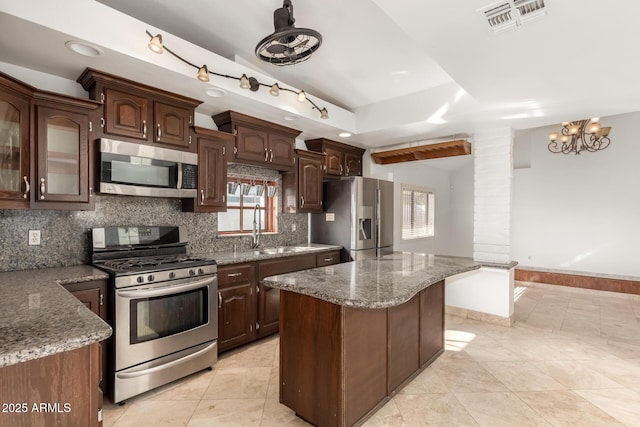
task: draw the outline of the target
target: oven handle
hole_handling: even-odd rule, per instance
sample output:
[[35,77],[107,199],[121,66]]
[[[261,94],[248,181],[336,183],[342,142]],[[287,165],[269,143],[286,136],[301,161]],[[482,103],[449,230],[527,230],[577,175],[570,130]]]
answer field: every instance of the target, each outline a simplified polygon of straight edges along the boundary
[[117,290],[117,296],[125,298],[146,298],[170,295],[179,292],[187,291],[196,289],[212,283],[216,280],[213,276],[208,278],[199,280],[194,282],[190,282],[184,285],[172,285],[164,286],[158,289],[148,288],[137,290]]
[[116,374],[118,378],[126,379],[139,377],[142,376],[147,375],[170,368],[179,364],[186,362],[203,354],[209,351],[216,346],[216,341],[206,347],[196,352],[175,360],[158,366],[146,369],[142,369],[137,371],[129,372],[118,373]]

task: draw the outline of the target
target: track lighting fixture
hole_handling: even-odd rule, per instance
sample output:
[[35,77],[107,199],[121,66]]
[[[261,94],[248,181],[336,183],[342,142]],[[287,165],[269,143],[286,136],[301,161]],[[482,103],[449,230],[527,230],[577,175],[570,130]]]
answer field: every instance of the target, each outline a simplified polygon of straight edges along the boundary
[[239,77],[218,73],[208,69],[207,65],[198,66],[191,62],[183,58],[164,45],[160,33],[154,36],[146,30],[146,34],[150,37],[150,41],[148,45],[149,49],[156,53],[161,54],[166,51],[177,59],[197,70],[196,77],[200,80],[206,82],[210,81],[209,75],[233,79],[239,81],[240,88],[245,89],[249,89],[254,92],[259,90],[260,86],[269,87],[269,93],[273,96],[279,96],[280,91],[290,92],[297,95],[298,101],[303,102],[307,101],[311,104],[313,109],[318,110],[321,119],[329,119],[328,111],[325,107],[321,108],[307,96],[303,90],[298,91],[285,87],[281,87],[276,83],[270,85],[260,82],[254,77],[249,77],[245,74]]

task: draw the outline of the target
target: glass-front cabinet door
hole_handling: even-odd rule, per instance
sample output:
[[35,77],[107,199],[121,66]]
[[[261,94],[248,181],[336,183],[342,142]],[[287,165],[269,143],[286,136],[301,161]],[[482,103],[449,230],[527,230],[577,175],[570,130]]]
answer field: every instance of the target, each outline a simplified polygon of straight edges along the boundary
[[93,128],[92,123],[93,111],[97,106],[88,109],[81,106],[62,104],[47,102],[40,104],[37,100],[35,109],[37,122],[35,144],[36,149],[35,162],[35,172],[32,193],[32,207],[47,209],[76,209],[81,210],[94,209],[90,162],[90,142],[93,137]]
[[29,173],[29,118],[30,104],[28,98],[24,98],[10,92],[2,90],[0,85],[0,208],[21,208],[28,207],[29,199],[28,193],[30,188]]

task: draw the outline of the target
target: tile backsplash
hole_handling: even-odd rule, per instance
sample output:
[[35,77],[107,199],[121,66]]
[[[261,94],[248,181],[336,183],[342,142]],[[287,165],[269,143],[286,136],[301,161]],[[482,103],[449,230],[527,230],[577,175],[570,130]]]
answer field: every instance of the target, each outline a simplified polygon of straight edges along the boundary
[[[249,248],[251,238],[247,236],[217,236],[217,213],[182,213],[181,200],[175,199],[106,195],[96,195],[95,211],[4,210],[0,210],[0,271],[18,270],[86,264],[90,262],[90,229],[96,227],[126,225],[178,225],[185,233],[189,252],[229,251],[235,243],[239,250]],[[261,239],[262,247],[307,243],[308,218],[306,214],[289,214],[278,212],[278,234],[264,234]],[[230,164],[229,173],[242,176],[271,177],[281,182],[277,171]],[[28,246],[28,230],[41,230],[41,244],[37,246]],[[281,201],[281,185],[278,185],[278,196]],[[293,223],[296,231],[291,233]]]

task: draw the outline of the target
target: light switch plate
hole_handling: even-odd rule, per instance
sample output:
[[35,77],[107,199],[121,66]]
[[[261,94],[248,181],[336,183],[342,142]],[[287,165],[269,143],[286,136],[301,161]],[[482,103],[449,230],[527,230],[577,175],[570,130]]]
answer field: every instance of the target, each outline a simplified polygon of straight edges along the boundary
[[40,245],[41,241],[41,237],[40,230],[29,230],[28,239],[28,245]]

